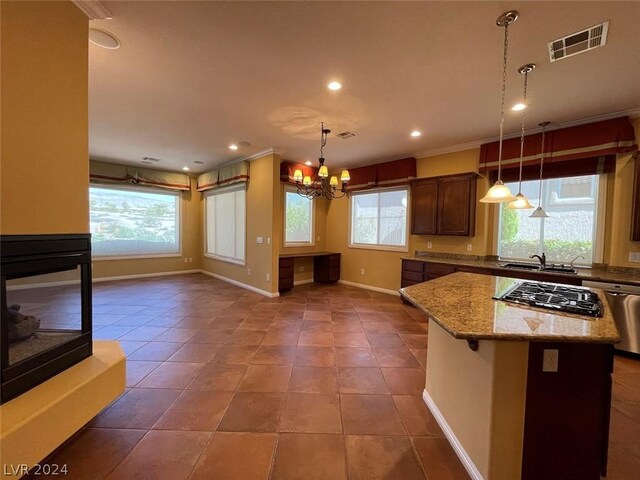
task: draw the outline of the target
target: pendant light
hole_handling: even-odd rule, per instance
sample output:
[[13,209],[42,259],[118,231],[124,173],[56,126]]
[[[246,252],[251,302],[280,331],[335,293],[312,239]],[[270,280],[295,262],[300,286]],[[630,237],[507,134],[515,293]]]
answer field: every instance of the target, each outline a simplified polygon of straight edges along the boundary
[[548,214],[544,210],[541,205],[542,201],[542,190],[543,172],[543,168],[545,153],[545,131],[546,127],[551,123],[547,121],[539,124],[542,128],[541,153],[540,171],[539,188],[539,205],[529,217],[532,218],[549,218]]
[[496,21],[496,25],[504,28],[503,72],[502,75],[502,85],[500,114],[499,137],[498,170],[498,178],[494,185],[490,188],[485,196],[479,201],[483,203],[501,203],[514,201],[515,197],[507,186],[503,182],[501,178],[502,145],[503,141],[504,117],[504,110],[506,86],[507,61],[508,49],[508,27],[518,19],[518,11],[508,11],[500,16]]
[[525,107],[522,111],[521,127],[520,150],[519,177],[519,189],[515,200],[508,205],[508,209],[532,209],[533,207],[526,196],[522,192],[522,182],[523,160],[524,146],[526,113],[527,109],[527,94],[528,74],[537,66],[534,64],[528,64],[519,68],[518,72],[524,75],[524,82],[523,103]]

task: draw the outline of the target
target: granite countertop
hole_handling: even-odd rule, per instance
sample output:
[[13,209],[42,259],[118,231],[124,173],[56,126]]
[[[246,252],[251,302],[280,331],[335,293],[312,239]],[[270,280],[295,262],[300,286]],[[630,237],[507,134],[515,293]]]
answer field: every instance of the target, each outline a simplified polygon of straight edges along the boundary
[[547,275],[557,276],[559,279],[576,277],[582,280],[635,285],[640,286],[640,269],[636,269],[628,268],[623,271],[611,271],[595,268],[577,268],[577,274],[572,274],[544,271],[528,270],[513,268],[503,268],[500,264],[509,263],[505,261],[490,260],[482,257],[476,257],[461,255],[448,258],[444,256],[432,255],[427,255],[423,256],[418,255],[414,256],[406,256],[401,259],[414,260],[432,263],[448,264],[481,268],[495,268],[505,272],[507,276],[510,271],[523,273],[521,272],[543,273]]
[[[425,313],[455,338],[471,340],[481,339],[566,342],[577,343],[618,343],[620,338],[607,302],[603,301],[604,313],[603,317],[595,318],[563,313],[500,301],[492,298],[501,294],[520,280],[504,277],[459,272],[426,282],[400,289],[402,296]],[[598,289],[590,289],[600,296],[604,301],[604,292]]]

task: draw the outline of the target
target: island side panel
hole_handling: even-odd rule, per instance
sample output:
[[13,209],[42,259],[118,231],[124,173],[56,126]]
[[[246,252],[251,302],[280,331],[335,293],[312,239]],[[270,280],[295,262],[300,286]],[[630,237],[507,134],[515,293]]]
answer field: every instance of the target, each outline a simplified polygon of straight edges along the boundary
[[484,479],[499,480],[512,480],[520,478],[521,469],[528,352],[528,342],[518,342],[481,340],[477,351],[472,351],[465,340],[456,339],[434,322],[430,320],[427,359],[425,398],[432,402],[468,456],[477,471]]

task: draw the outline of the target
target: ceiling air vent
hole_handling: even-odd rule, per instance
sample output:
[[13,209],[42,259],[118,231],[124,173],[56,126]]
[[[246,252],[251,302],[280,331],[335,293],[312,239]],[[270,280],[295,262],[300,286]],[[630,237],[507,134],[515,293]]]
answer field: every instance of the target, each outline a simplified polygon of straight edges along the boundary
[[355,134],[351,132],[347,131],[335,135],[343,139],[347,139],[355,136]]
[[156,163],[160,161],[160,159],[158,158],[150,157],[146,156],[142,158],[143,163],[144,162],[149,162]]
[[550,61],[552,62],[578,54],[605,45],[606,43],[609,21],[602,23],[581,31],[548,43]]

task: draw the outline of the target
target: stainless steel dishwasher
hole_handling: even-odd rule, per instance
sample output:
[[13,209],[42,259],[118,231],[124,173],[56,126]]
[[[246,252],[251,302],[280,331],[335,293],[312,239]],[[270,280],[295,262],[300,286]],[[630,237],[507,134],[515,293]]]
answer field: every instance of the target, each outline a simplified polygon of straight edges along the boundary
[[604,290],[605,295],[621,337],[621,342],[615,345],[615,349],[640,354],[640,286],[584,281],[582,286],[597,288]]

